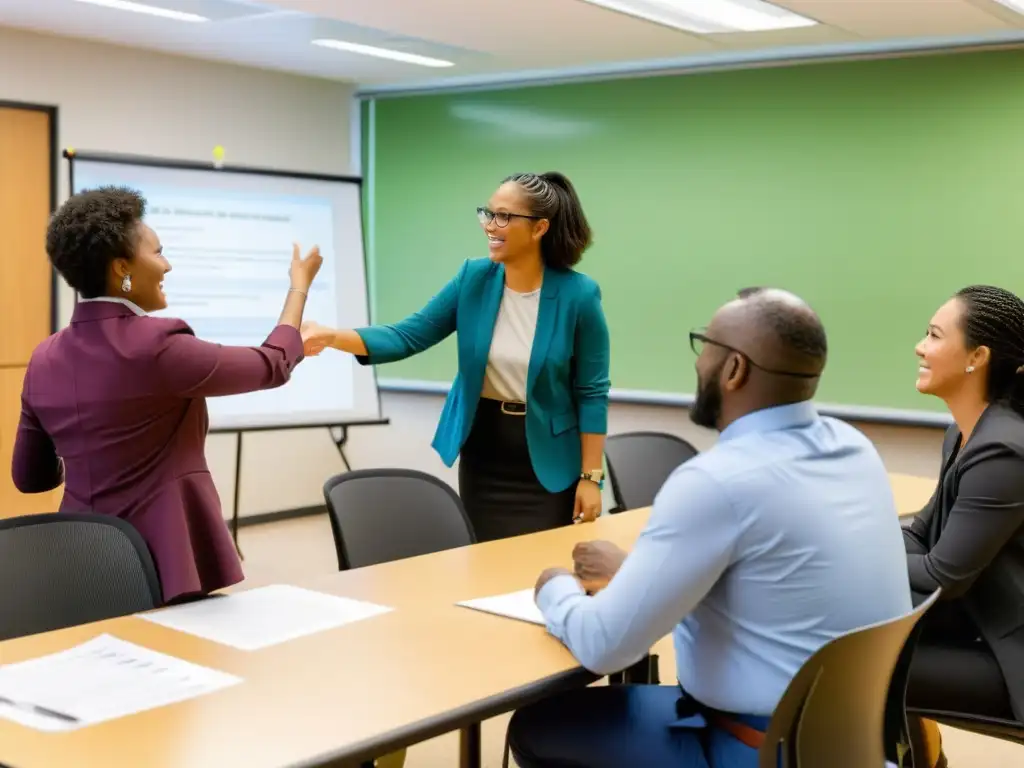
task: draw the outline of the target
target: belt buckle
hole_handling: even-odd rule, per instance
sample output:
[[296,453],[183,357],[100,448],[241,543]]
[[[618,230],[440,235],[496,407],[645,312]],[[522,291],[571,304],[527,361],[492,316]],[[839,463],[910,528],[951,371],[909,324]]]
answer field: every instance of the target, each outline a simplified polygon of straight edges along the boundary
[[[506,415],[522,417],[526,415],[526,408],[525,404],[517,403],[511,403],[507,401],[501,401],[500,409],[502,413]],[[508,406],[522,406],[522,410],[511,410]]]

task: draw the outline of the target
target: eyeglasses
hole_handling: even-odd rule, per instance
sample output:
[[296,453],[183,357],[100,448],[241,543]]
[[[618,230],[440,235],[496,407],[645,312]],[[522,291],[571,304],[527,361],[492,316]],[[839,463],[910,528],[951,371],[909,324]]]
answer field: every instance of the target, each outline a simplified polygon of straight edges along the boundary
[[704,344],[710,344],[725,349],[741,356],[752,366],[769,374],[809,379],[819,378],[821,373],[807,373],[776,370],[760,365],[745,353],[731,346],[710,338],[700,331],[691,331],[689,335],[690,345],[694,353],[699,356],[703,349]]
[[512,218],[520,218],[530,220],[541,220],[546,217],[535,216],[505,212],[496,212],[484,207],[478,207],[476,211],[479,222],[485,226],[493,222],[500,228],[506,227]]

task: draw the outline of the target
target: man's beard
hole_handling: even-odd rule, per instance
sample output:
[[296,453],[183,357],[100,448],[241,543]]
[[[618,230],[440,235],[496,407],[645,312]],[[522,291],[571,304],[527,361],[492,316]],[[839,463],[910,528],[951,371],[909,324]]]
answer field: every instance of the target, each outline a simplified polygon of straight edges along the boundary
[[690,420],[698,426],[716,430],[720,421],[722,409],[722,392],[720,384],[720,376],[724,362],[707,376],[707,383],[698,379],[698,385],[694,403],[690,409]]

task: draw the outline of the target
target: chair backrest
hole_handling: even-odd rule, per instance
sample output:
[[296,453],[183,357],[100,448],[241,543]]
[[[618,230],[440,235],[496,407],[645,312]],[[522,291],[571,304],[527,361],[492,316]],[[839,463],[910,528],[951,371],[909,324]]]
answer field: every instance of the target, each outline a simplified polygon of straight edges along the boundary
[[[884,716],[884,741],[887,761],[899,765],[901,748],[912,749],[912,758],[920,755],[923,747],[914,728],[910,724],[906,700],[913,654],[925,623],[918,620],[905,641],[893,670],[888,691]],[[924,611],[941,596],[940,588],[929,599],[928,606],[924,606]],[[902,764],[915,764],[910,760],[904,760]]]
[[326,481],[323,491],[333,530],[340,571],[431,553],[475,543],[476,537],[458,496],[452,488],[436,477],[419,471],[403,469],[372,469],[352,471],[338,475]]
[[8,639],[126,615],[159,607],[162,601],[157,572],[148,547],[137,530],[125,521],[111,516],[82,513],[53,513],[18,517],[0,520],[0,595],[0,640]]
[[940,595],[938,590],[906,616],[859,629],[831,641],[818,650],[803,666],[791,682],[773,714],[759,758],[760,768],[860,768],[885,765],[887,727],[899,727],[899,718],[905,723],[905,714],[894,715],[889,703],[891,690],[898,709],[906,691],[906,677],[892,685],[902,652],[918,622]]
[[618,511],[651,506],[657,493],[673,471],[680,465],[698,454],[697,449],[684,439],[671,434],[655,432],[632,432],[609,436],[606,441],[605,452],[608,465],[609,478]]

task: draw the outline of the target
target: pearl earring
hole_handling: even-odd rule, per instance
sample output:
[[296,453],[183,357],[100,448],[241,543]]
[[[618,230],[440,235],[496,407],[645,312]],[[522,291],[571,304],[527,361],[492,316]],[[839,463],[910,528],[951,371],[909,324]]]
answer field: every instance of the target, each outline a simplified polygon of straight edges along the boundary
[[975,368],[973,365],[970,365],[965,368],[967,374],[970,374],[974,372]]
[[131,292],[132,288],[131,276],[129,274],[125,274],[121,282],[121,288],[122,292],[127,294]]

